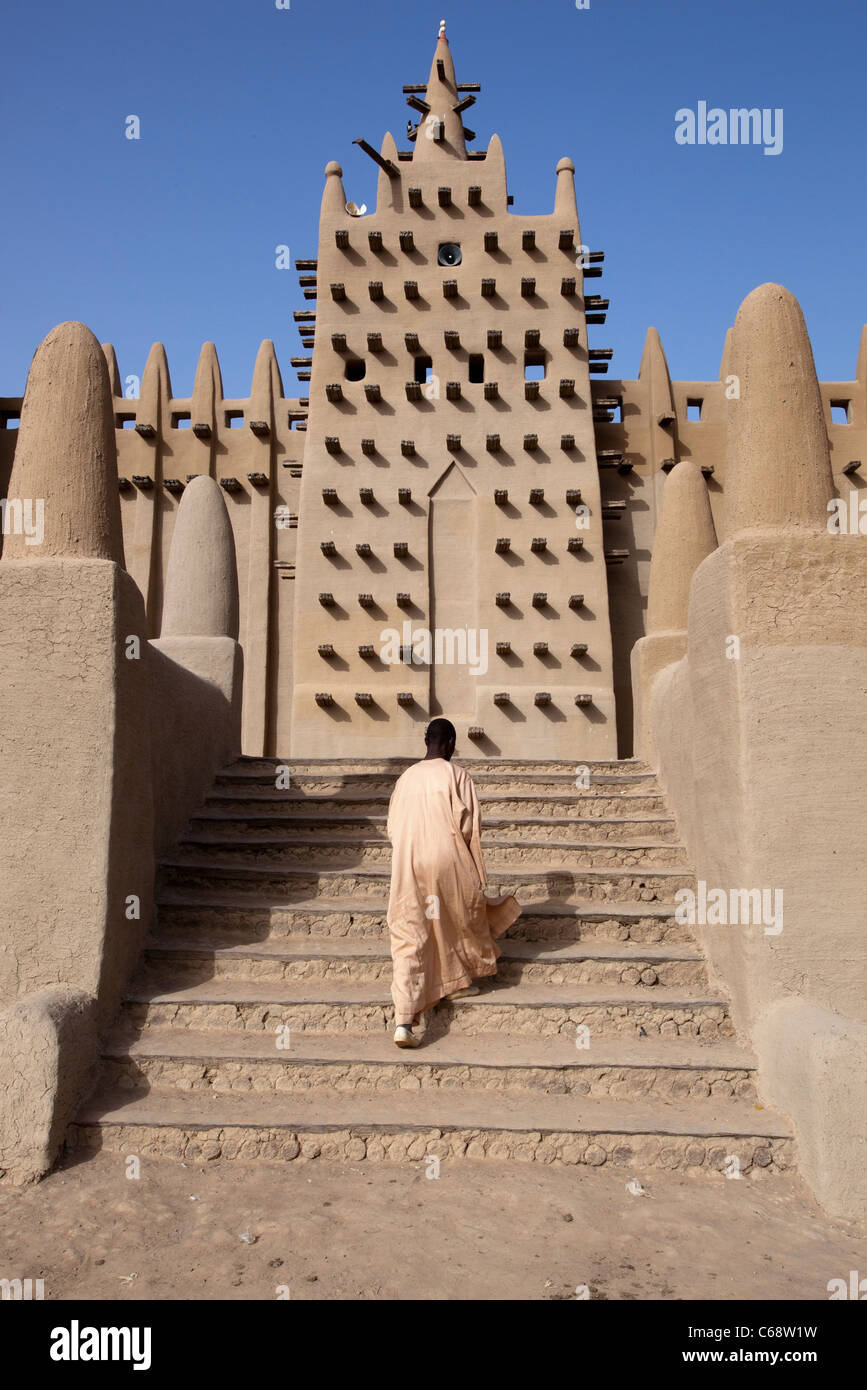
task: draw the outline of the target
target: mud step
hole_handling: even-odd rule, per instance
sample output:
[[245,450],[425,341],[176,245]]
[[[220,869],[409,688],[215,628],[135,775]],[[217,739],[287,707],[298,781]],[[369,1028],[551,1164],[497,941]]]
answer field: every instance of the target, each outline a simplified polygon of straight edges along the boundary
[[[313,759],[241,755],[221,769],[220,776],[252,772],[276,776],[279,768],[288,767],[293,771],[322,776],[344,773],[366,775],[379,772],[398,775],[419,760],[411,757],[349,758],[319,758]],[[488,773],[515,775],[549,772],[575,777],[576,761],[568,759],[455,758],[455,765],[474,776]],[[648,764],[638,759],[620,759],[583,760],[579,765],[588,769],[591,779],[598,774],[621,777],[637,774],[653,775]]]
[[[161,886],[217,890],[238,893],[248,891],[286,902],[294,897],[387,897],[390,876],[389,865],[345,867],[310,867],[228,864],[192,856],[187,859],[166,860],[161,865]],[[503,866],[488,864],[490,886],[503,892],[517,892],[522,905],[556,898],[564,900],[672,902],[677,890],[695,888],[694,874],[679,868],[606,868],[579,868],[569,864],[549,864],[544,873],[521,872]]]
[[[283,939],[316,935],[344,939],[387,938],[387,899],[325,899],[300,900],[293,903],[242,893],[165,889],[159,900],[158,919],[162,930],[211,934],[223,944],[232,944],[241,935],[247,940]],[[509,929],[507,940],[546,941],[612,940],[651,943],[692,941],[689,929],[676,921],[672,904],[619,902],[612,909],[591,903],[575,904],[552,902],[526,907],[523,916]]]
[[641,1171],[656,1167],[722,1173],[736,1157],[742,1174],[760,1176],[786,1170],[792,1162],[792,1142],[783,1119],[744,1101],[624,1104],[608,1098],[430,1090],[345,1094],[325,1090],[304,1094],[199,1094],[153,1091],[142,1097],[102,1090],[89,1101],[70,1133],[70,1149],[101,1148],[192,1160],[200,1158],[291,1159],[300,1156],[341,1162],[362,1160],[423,1161],[431,1156],[525,1160],[599,1166],[607,1162]]
[[[167,934],[148,943],[144,955],[144,967],[166,973],[174,970],[178,983],[239,978],[276,980],[351,979],[356,981],[391,980],[392,964],[387,940],[378,939],[318,937],[275,938],[259,943],[227,946],[212,937],[187,937]],[[503,938],[498,969],[498,980],[562,984],[596,983],[652,986],[706,986],[705,964],[701,953],[694,947],[640,947],[633,943],[547,945]]]
[[[617,774],[610,771],[593,771],[586,786],[576,787],[575,765],[570,764],[566,770],[525,772],[519,775],[502,771],[474,772],[472,776],[478,794],[498,793],[506,795],[541,794],[566,794],[590,796],[601,792],[613,796],[631,793],[661,794],[656,774],[640,771]],[[364,792],[369,795],[390,796],[402,768],[390,772],[362,771],[345,773],[307,772],[288,764],[289,788],[278,786],[277,768],[266,771],[223,771],[214,779],[217,791],[231,791],[236,795],[244,791],[290,791],[340,797],[346,794]],[[284,772],[280,784],[287,780]]]
[[274,1035],[258,1032],[223,1032],[152,1028],[141,1034],[116,1028],[106,1042],[102,1055],[109,1058],[140,1057],[176,1057],[208,1063],[210,1059],[291,1063],[342,1063],[375,1067],[397,1064],[407,1074],[420,1064],[463,1067],[481,1066],[493,1069],[577,1069],[583,1071],[597,1067],[648,1069],[694,1070],[710,1066],[728,1073],[755,1073],[756,1063],[753,1052],[733,1039],[709,1041],[693,1038],[600,1038],[588,1049],[577,1049],[572,1038],[552,1037],[543,1040],[499,1034],[468,1037],[451,1033],[426,1040],[418,1050],[398,1050],[389,1034],[327,1034],[300,1032],[291,1036],[289,1049],[277,1050]]
[[[187,838],[192,841],[239,843],[258,842],[285,843],[329,840],[336,843],[361,841],[387,843],[387,816],[383,814],[361,816],[353,814],[313,815],[309,809],[301,815],[291,806],[284,806],[277,813],[259,810],[240,815],[212,809],[200,813],[190,821],[191,832]],[[654,817],[601,816],[592,818],[548,815],[534,816],[492,817],[485,819],[482,838],[483,848],[491,841],[504,841],[642,843],[674,840],[676,829],[674,818]]]
[[[432,1037],[449,1030],[462,1033],[503,1032],[544,1037],[565,1033],[575,1040],[577,1027],[584,1025],[593,1034],[682,1036],[718,1037],[735,1035],[726,1002],[710,992],[687,988],[648,988],[583,984],[569,986],[500,982],[495,979],[480,982],[480,995],[440,1005],[425,1016],[425,1032]],[[214,980],[187,985],[149,972],[132,982],[123,1009],[124,1027],[173,1026],[200,1030],[217,1029],[272,1031],[285,1027],[328,1033],[385,1030],[393,1026],[393,1007],[387,981],[316,980],[312,981]]]
[[[214,860],[224,864],[287,865],[309,864],[329,867],[363,865],[391,865],[392,848],[385,838],[350,838],[334,835],[291,837],[284,833],[276,836],[261,834],[242,839],[190,834],[180,841],[176,851],[177,859],[182,862],[189,856],[195,860]],[[569,861],[572,867],[677,867],[687,869],[688,863],[684,849],[676,843],[520,839],[510,840],[484,836],[482,846],[489,871],[499,866],[548,866],[552,858]]]
[[117,1030],[103,1049],[104,1084],[126,1090],[150,1088],[196,1091],[301,1091],[321,1087],[342,1091],[469,1088],[491,1090],[543,1091],[550,1094],[607,1095],[620,1100],[652,1096],[670,1100],[700,1098],[755,1100],[754,1081],[755,1061],[749,1052],[729,1042],[706,1043],[677,1039],[599,1039],[592,1048],[578,1049],[569,1038],[556,1037],[543,1041],[499,1035],[478,1035],[471,1039],[451,1034],[430,1039],[413,1052],[397,1049],[388,1034],[293,1034],[277,1048],[275,1037],[269,1034],[198,1032],[186,1029],[148,1028],[139,1036]]
[[[515,815],[548,819],[560,817],[590,821],[606,817],[644,818],[669,820],[662,794],[635,792],[554,792],[544,795],[529,793],[511,795],[481,791],[479,797],[484,825],[491,817]],[[386,816],[389,800],[388,794],[376,796],[363,789],[341,794],[310,795],[291,786],[285,789],[263,788],[241,792],[234,788],[215,789],[204,800],[205,811],[246,819],[258,815],[289,817],[293,819],[346,816]]]

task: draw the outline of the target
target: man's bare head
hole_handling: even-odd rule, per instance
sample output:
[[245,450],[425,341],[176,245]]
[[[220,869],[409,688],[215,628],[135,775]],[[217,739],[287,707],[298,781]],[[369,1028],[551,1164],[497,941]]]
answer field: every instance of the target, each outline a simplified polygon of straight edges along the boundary
[[427,727],[425,731],[425,742],[427,749],[426,758],[433,758],[440,757],[447,761],[451,759],[455,750],[456,738],[456,731],[454,725],[448,720],[444,718],[434,718]]

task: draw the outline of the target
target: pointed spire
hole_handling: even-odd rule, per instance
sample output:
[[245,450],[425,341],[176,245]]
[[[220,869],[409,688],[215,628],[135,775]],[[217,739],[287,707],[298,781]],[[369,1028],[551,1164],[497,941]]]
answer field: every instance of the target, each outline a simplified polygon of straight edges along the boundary
[[213,478],[198,476],[185,489],[177,512],[167,566],[161,636],[227,636],[237,640],[239,629],[238,577],[232,527],[221,488]]
[[[378,175],[376,212],[393,209],[397,210],[402,207],[401,196],[401,180],[397,178],[391,178],[384,169],[380,168]],[[383,139],[380,153],[383,159],[391,162],[396,168],[399,164],[398,152],[396,143],[390,132],[386,132]]]
[[347,199],[342,181],[343,169],[337,161],[330,161],[325,168],[326,181],[321,204],[320,219],[323,224],[327,218],[331,224],[347,219],[346,206]]
[[[440,154],[447,154],[465,160],[467,156],[462,116],[453,109],[460,102],[453,60],[445,33],[445,21],[442,20],[430,72],[425,99],[430,109],[428,115],[421,120],[412,160],[428,160]],[[442,122],[442,140],[435,140],[431,137],[436,122]]]
[[[54,328],[38,347],[31,364],[22,407],[17,445],[7,495],[22,502],[28,528],[38,515],[40,501],[44,510],[42,540],[30,545],[24,530],[11,530],[4,539],[3,561],[44,559],[65,556],[102,559],[124,566],[123,539],[118,491],[115,428],[108,369],[105,356],[94,334],[81,322],[66,322]],[[29,519],[26,514],[28,504],[35,514]]]
[[671,406],[673,402],[670,373],[659,333],[654,326],[650,326],[647,331],[643,348],[639,371],[639,378],[650,391],[659,404]]
[[577,235],[578,225],[578,216],[575,186],[575,165],[569,157],[563,157],[556,166],[557,181],[554,208],[554,216],[558,219],[563,219],[563,227],[574,227]]
[[105,343],[101,345],[105,357],[109,375],[110,388],[112,397],[122,397],[122,391],[117,361],[113,345]]
[[499,135],[493,133],[489,142],[484,163],[480,165],[484,180],[484,202],[493,210],[506,212],[508,208],[506,171],[504,151]]
[[725,538],[744,530],[805,528],[825,530],[828,501],[835,496],[827,430],[809,337],[797,299],[782,286],[770,283],[758,287],[742,302],[732,331],[731,372],[738,377],[739,397],[728,401],[725,488]]
[[651,458],[647,461],[658,470],[662,463],[677,457],[676,417],[669,369],[660,337],[654,326],[647,330],[639,371],[639,380],[646,393]]
[[214,342],[205,342],[202,346],[196,372],[191,403],[191,425],[208,425],[210,432],[210,439],[215,438],[218,403],[223,401],[223,388],[220,368],[216,348]]
[[718,546],[706,484],[698,466],[690,460],[682,460],[669,474],[663,487],[661,516],[655,533],[649,576],[647,630],[650,636],[666,631],[684,631],[687,627],[690,587],[696,568]]
[[150,350],[142,379],[139,405],[137,415],[137,423],[152,425],[159,435],[166,424],[168,413],[168,403],[172,397],[172,389],[165,348],[161,342],[155,342]]
[[248,408],[250,419],[267,421],[272,432],[275,421],[275,399],[283,399],[283,385],[274,347],[273,340],[263,340],[258,351],[254,369]]

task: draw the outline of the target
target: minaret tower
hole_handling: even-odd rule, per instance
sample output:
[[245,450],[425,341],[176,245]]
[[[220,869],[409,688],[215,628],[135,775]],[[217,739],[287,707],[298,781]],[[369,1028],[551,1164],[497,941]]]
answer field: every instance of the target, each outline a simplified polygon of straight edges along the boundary
[[292,754],[315,756],[417,755],[425,722],[436,713],[450,717],[459,731],[459,756],[604,758],[616,756],[611,638],[573,162],[557,163],[553,214],[528,216],[512,213],[501,142],[495,134],[485,151],[475,151],[464,119],[480,86],[458,83],[443,21],[427,83],[403,88],[418,123],[410,122],[406,152],[386,133],[380,151],[356,141],[379,166],[376,210],[366,215],[346,198],[340,164],[328,163],[319,230],[316,315],[298,538]]

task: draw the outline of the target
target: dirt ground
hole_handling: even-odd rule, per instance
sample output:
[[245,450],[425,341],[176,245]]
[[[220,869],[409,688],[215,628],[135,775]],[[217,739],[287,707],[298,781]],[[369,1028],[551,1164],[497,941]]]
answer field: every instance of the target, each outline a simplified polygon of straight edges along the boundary
[[[427,1178],[424,1162],[327,1166],[317,1161],[181,1163],[169,1160],[142,1160],[140,1178],[128,1178],[123,1156],[103,1152],[60,1169],[36,1186],[19,1190],[0,1183],[0,1278],[44,1278],[46,1300],[352,1299],[569,1300],[583,1284],[593,1300],[743,1299],[828,1300],[827,1281],[867,1267],[863,1229],[826,1218],[797,1177],[758,1181],[523,1163],[443,1161],[438,1178]],[[646,1195],[632,1195],[626,1184],[637,1177]]]

